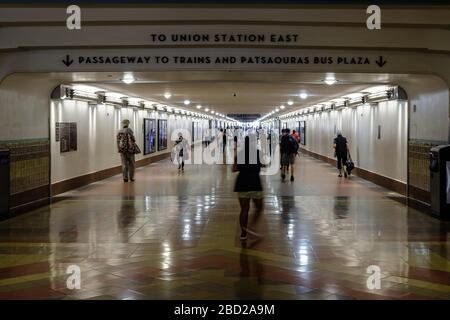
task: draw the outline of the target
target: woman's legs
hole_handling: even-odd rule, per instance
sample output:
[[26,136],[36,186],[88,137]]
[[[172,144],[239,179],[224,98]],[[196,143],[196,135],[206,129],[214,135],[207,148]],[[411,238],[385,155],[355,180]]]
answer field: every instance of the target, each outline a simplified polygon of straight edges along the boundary
[[239,201],[241,209],[239,219],[241,230],[241,238],[245,238],[247,235],[248,216],[249,211],[250,207],[250,199],[248,198],[239,198]]
[[339,153],[338,155],[337,153],[337,166],[339,173],[339,177],[342,177],[342,158]]
[[179,166],[178,165],[178,170],[182,169],[181,168],[181,157],[178,153],[177,156],[177,162]]
[[258,198],[260,199],[253,199],[253,201],[255,205],[256,209],[254,219],[253,217],[252,223],[254,226],[258,222],[260,217],[263,210],[263,198]]

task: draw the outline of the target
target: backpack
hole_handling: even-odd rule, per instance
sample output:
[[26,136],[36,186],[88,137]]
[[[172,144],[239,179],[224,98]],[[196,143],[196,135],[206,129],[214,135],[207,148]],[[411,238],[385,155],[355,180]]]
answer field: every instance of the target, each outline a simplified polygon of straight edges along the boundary
[[118,150],[120,153],[129,154],[137,154],[141,153],[140,149],[134,141],[130,133],[128,132],[119,132],[117,137],[118,143]]
[[297,154],[299,147],[298,142],[293,137],[289,135],[288,138],[287,148],[287,152],[290,154]]

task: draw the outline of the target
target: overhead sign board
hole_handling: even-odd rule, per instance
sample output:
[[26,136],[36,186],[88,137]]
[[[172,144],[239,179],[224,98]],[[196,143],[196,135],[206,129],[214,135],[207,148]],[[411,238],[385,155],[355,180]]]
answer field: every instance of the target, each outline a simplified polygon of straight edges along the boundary
[[261,117],[261,114],[227,114],[227,116],[241,122],[251,122],[255,121]]
[[258,55],[225,55],[221,56],[205,55],[130,55],[125,54],[121,55],[112,55],[108,54],[102,55],[75,55],[67,54],[61,59],[61,63],[67,67],[79,65],[172,65],[226,65],[230,66],[237,65],[280,65],[282,66],[303,65],[373,65],[382,68],[388,61],[382,56],[374,58],[362,55],[341,55],[337,56],[317,55],[298,55],[294,54],[290,55],[266,55],[262,54]]

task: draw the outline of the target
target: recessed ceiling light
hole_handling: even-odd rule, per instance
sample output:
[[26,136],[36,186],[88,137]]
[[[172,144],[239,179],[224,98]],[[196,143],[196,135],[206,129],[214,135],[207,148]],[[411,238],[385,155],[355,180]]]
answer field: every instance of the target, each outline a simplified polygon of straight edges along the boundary
[[308,98],[308,94],[306,93],[302,93],[299,95],[301,99],[304,99]]
[[290,100],[286,103],[291,106],[295,103],[291,100]]
[[166,92],[165,94],[164,92],[164,96],[166,99],[170,99],[172,95],[170,92]]
[[323,81],[328,85],[333,85],[337,83],[337,81],[334,77],[330,76],[329,76]]
[[277,107],[275,110],[275,112],[279,112],[280,111]]
[[186,100],[188,99],[184,100],[184,104],[187,105],[191,104],[190,103],[190,100]]
[[209,108],[205,108],[205,111],[208,112],[209,110]]
[[196,107],[197,109],[201,109],[203,107],[201,105],[197,105]]
[[285,107],[286,106],[282,105],[280,107],[281,110],[285,109]]
[[128,74],[124,75],[124,76],[121,81],[125,83],[126,84],[130,84],[134,82],[135,80],[135,79],[132,74]]

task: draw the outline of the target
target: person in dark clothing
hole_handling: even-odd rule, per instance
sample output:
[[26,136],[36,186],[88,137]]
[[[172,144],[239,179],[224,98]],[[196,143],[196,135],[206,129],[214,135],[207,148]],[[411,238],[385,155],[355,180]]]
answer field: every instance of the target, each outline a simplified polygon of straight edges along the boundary
[[238,197],[241,209],[239,219],[241,230],[241,234],[240,239],[243,241],[247,239],[249,233],[255,236],[260,237],[257,233],[249,229],[248,228],[248,217],[250,206],[250,201],[252,198],[256,208],[255,216],[251,225],[255,225],[260,216],[263,209],[263,203],[264,193],[260,178],[260,174],[261,164],[258,151],[256,145],[256,138],[247,136],[245,138],[245,146],[235,158],[233,169],[234,172],[239,171],[233,191],[238,193]]
[[[222,136],[223,142],[222,146],[223,148],[222,152],[225,153],[227,140],[227,130],[225,130],[227,129],[223,130],[223,134]],[[222,132],[222,129],[221,130]]]
[[286,176],[286,172],[289,173],[289,168],[291,175],[290,180],[294,182],[294,170],[295,158],[298,152],[298,147],[299,149],[298,143],[292,135],[290,135],[290,129],[285,129],[280,141],[281,163],[281,177],[284,182]]
[[347,140],[344,136],[343,138],[341,131],[337,131],[337,136],[334,140],[333,146],[335,150],[335,156],[337,159],[337,167],[339,171],[339,177],[342,177],[342,170],[344,170],[344,175],[346,179],[348,175],[347,172],[345,165],[346,166],[348,150]]

